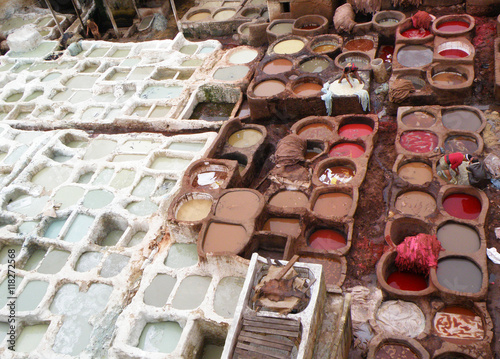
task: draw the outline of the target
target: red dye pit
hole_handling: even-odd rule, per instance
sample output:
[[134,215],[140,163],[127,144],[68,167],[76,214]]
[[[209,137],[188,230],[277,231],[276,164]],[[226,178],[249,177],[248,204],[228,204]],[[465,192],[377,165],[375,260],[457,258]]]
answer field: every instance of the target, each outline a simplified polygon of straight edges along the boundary
[[437,29],[444,32],[458,32],[466,30],[469,26],[469,23],[468,23],[464,21],[447,21],[437,26]]
[[438,144],[438,140],[437,136],[433,133],[425,131],[409,131],[402,134],[400,142],[403,148],[409,151],[417,153],[424,153],[432,151]]
[[329,153],[329,157],[344,157],[357,158],[363,155],[365,151],[364,150],[364,149],[361,145],[353,143],[340,143],[332,148]]
[[351,139],[355,139],[361,137],[369,135],[373,132],[373,128],[365,124],[356,123],[352,124],[347,124],[339,128],[338,132],[340,136]]
[[423,275],[407,272],[397,271],[388,276],[387,282],[390,286],[394,288],[399,290],[414,291],[420,291],[426,289],[428,286],[425,278]]
[[443,207],[447,213],[457,218],[466,219],[476,219],[479,215],[481,211],[481,203],[478,198],[468,194],[460,193],[456,193],[448,196],[444,199],[443,203]]
[[330,229],[320,229],[311,234],[309,238],[309,247],[316,249],[325,250],[335,250],[344,247],[346,244],[346,240],[344,234],[338,231]]
[[430,31],[422,29],[416,29],[412,28],[407,30],[402,33],[402,36],[409,38],[423,38],[428,36],[431,35]]
[[380,58],[384,61],[390,63],[392,63],[392,61],[394,50],[394,46],[390,45],[384,45],[379,48],[378,58]]
[[466,51],[459,49],[447,49],[440,51],[439,54],[440,55],[447,58],[463,58],[469,56],[469,55]]

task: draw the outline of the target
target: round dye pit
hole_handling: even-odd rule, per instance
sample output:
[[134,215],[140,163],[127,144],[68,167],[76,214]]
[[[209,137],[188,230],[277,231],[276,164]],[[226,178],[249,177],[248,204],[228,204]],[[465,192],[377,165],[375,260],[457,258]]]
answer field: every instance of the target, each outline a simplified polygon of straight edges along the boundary
[[301,127],[297,133],[300,137],[308,139],[317,139],[330,138],[333,136],[333,132],[331,126],[324,123],[314,123]]
[[244,49],[233,53],[229,58],[228,61],[233,64],[244,64],[249,63],[256,59],[258,55],[258,51],[257,51],[253,49]]
[[242,190],[237,191],[232,191],[227,193],[220,197],[216,206],[215,211],[216,216],[238,221],[248,220],[255,217],[257,214],[259,209],[260,199],[256,194],[250,191]]
[[320,154],[322,154],[324,150],[321,146],[315,146],[311,147],[308,147],[306,150],[304,157],[307,160],[311,160]]
[[336,192],[331,193],[324,193],[319,195],[313,207],[313,212],[326,217],[342,217],[348,215],[351,209],[353,202],[353,198],[349,195],[344,193]]
[[353,123],[351,124],[346,124],[340,127],[338,131],[339,135],[345,138],[351,139],[355,139],[370,135],[373,131],[372,127],[366,124],[358,123]]
[[451,341],[460,344],[466,344],[467,341],[478,341],[483,339],[485,334],[484,326],[481,317],[471,310],[461,306],[447,306],[436,313],[433,323],[434,329],[437,335],[445,340]]
[[285,89],[285,85],[283,82],[276,80],[268,80],[262,82],[258,84],[254,87],[253,92],[255,96],[263,97],[267,97],[274,96],[284,91]]
[[388,285],[398,290],[409,291],[420,291],[425,290],[428,286],[427,281],[423,275],[409,272],[399,271],[395,271],[389,275],[386,281]]
[[309,73],[319,73],[327,69],[330,64],[327,60],[323,58],[317,57],[318,58],[313,58],[302,63],[299,67],[301,71]]
[[422,76],[414,75],[401,75],[396,78],[401,79],[403,79],[411,81],[415,89],[415,90],[419,90],[426,86],[426,81]]
[[308,242],[308,246],[315,249],[327,251],[332,250],[336,250],[345,247],[347,243],[345,233],[332,229],[320,229],[313,232],[309,237]]
[[197,174],[193,180],[192,184],[193,188],[208,188],[217,189],[221,187],[224,183],[228,175],[227,171],[222,171],[214,170],[212,171],[205,171]]
[[262,230],[284,235],[288,235],[293,237],[297,237],[300,233],[301,229],[299,219],[293,218],[288,218],[270,217],[265,223]]
[[290,39],[279,42],[275,45],[273,49],[274,53],[281,54],[292,54],[296,53],[300,51],[304,48],[305,45],[303,41],[296,39]]
[[297,95],[302,96],[312,96],[320,94],[322,87],[322,85],[315,83],[306,82],[298,85],[293,88],[293,92]]
[[325,184],[330,185],[344,184],[350,182],[355,175],[356,172],[350,167],[344,166],[338,165],[340,166],[332,166],[325,169],[319,176],[319,181]]
[[437,135],[431,132],[425,131],[407,131],[402,134],[400,139],[400,143],[403,148],[409,151],[417,153],[422,153],[431,152],[436,147],[438,143],[438,139]]
[[444,143],[444,148],[447,153],[459,152],[466,153],[473,153],[478,149],[478,145],[476,139],[472,137],[468,136],[459,135],[457,136],[451,136],[446,139]]
[[469,53],[461,49],[444,49],[446,50],[439,51],[439,55],[440,55],[447,58],[462,58],[466,57],[470,55]]
[[408,38],[419,39],[424,38],[431,35],[431,32],[422,28],[417,29],[413,28],[411,28],[401,33],[402,36]]
[[212,222],[209,225],[204,238],[203,245],[203,250],[205,253],[214,252],[214,253],[221,252],[229,252],[237,255],[243,248],[249,239],[245,229],[243,226],[224,223]]
[[282,58],[278,58],[273,60],[269,62],[264,66],[262,71],[267,74],[269,75],[278,74],[290,71],[292,69],[293,65],[293,64],[290,60]]
[[436,271],[438,281],[441,285],[450,290],[466,293],[476,293],[481,290],[482,282],[482,273],[480,268],[472,261],[464,258],[446,258],[438,261],[438,265]]
[[479,199],[472,195],[467,194],[463,193],[456,193],[448,196],[444,199],[442,204],[445,211],[452,216],[457,218],[464,219],[476,219],[481,212],[482,207]]
[[433,213],[436,209],[436,202],[433,196],[425,192],[417,191],[410,191],[404,193],[397,197],[395,204],[395,208],[402,213],[410,215],[414,215],[424,217],[429,215]]
[[428,182],[432,181],[433,175],[432,168],[428,164],[421,162],[410,162],[401,166],[398,171],[398,176],[404,180],[411,184],[418,185],[422,185]]
[[467,30],[470,26],[468,22],[464,21],[456,20],[452,20],[454,21],[448,21],[440,23],[442,24],[437,25],[437,29],[443,32],[452,33],[461,32]]
[[436,121],[435,116],[426,112],[420,111],[416,111],[409,113],[402,116],[401,120],[405,125],[410,127],[427,128],[431,127]]
[[329,157],[342,157],[357,158],[363,155],[365,152],[364,148],[360,145],[355,143],[341,143],[336,145],[331,149],[329,153]]
[[211,16],[210,12],[206,11],[201,11],[203,12],[198,12],[188,17],[187,21],[206,21],[210,19],[211,17]]
[[228,139],[228,143],[232,146],[238,148],[245,148],[253,146],[257,144],[263,137],[262,132],[252,129],[244,129],[236,132],[231,135]]
[[229,19],[233,17],[236,13],[236,11],[232,9],[224,9],[213,15],[214,20],[219,21],[224,21]]
[[381,58],[384,62],[392,63],[392,61],[394,50],[394,46],[390,45],[381,45],[379,49],[377,58]]
[[177,211],[175,216],[177,220],[184,221],[199,221],[205,218],[210,212],[212,204],[212,200],[203,198],[195,199],[188,200],[182,203]]
[[372,40],[368,39],[354,39],[349,41],[344,45],[344,49],[348,51],[362,51],[364,52],[372,50],[374,47],[374,43]]
[[437,238],[445,250],[464,254],[476,252],[480,247],[480,238],[477,232],[472,228],[466,225],[450,222],[439,228],[437,232]]
[[284,22],[282,23],[278,23],[272,26],[269,30],[271,32],[277,35],[282,35],[291,34],[292,32],[293,26],[293,22]]
[[400,64],[405,67],[419,67],[427,65],[431,63],[433,59],[433,50],[428,47],[420,45],[408,45],[400,48],[397,54],[397,59]]
[[454,110],[443,113],[442,118],[442,122],[445,127],[449,129],[463,130],[468,131],[476,131],[481,127],[482,123],[481,119],[475,112],[467,110]]
[[307,206],[309,201],[305,193],[298,191],[289,190],[285,190],[277,193],[270,198],[269,203],[271,205],[287,209],[298,208],[302,208]]
[[313,52],[316,53],[327,53],[335,51],[338,47],[338,44],[334,44],[324,43],[325,44],[320,44],[312,48]]
[[446,86],[455,86],[460,85],[466,82],[467,78],[462,74],[458,72],[447,71],[443,71],[437,73],[432,76],[432,81],[433,81],[435,85]]
[[395,343],[388,343],[382,345],[375,353],[374,359],[397,359],[395,358],[404,359],[420,359],[410,347],[403,344]]

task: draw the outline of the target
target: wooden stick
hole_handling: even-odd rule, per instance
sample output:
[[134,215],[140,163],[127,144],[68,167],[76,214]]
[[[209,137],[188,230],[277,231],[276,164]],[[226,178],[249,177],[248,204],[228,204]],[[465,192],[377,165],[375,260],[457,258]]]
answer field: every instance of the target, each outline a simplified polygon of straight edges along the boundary
[[81,23],[83,34],[84,32],[84,37],[86,37],[85,28],[85,26],[82,19],[79,11],[76,5],[75,0],[71,0],[76,13]]
[[113,15],[111,9],[108,4],[107,0],[103,0],[103,3],[106,9],[106,11],[112,23],[112,24],[116,37],[119,38],[119,32]]
[[132,0],[135,10],[140,21],[141,19],[142,21],[142,19],[137,6],[136,0]]
[[287,273],[299,258],[299,255],[294,255],[292,258],[279,273],[277,277],[276,276],[276,280],[281,280],[283,276]]
[[182,32],[179,24],[179,20],[178,20],[176,8],[174,0],[170,0],[171,7],[173,12],[174,18],[176,22],[177,27],[179,32]]
[[55,22],[58,27],[60,32],[60,36],[62,37],[64,33],[61,26],[58,21],[54,11],[51,5],[49,0],[45,0],[45,2],[51,13]]

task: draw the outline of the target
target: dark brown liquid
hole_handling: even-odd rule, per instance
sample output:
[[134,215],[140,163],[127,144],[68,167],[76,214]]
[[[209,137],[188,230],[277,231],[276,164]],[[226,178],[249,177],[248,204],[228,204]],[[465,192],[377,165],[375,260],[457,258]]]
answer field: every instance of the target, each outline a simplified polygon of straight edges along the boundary
[[235,191],[224,194],[219,200],[216,206],[215,215],[221,217],[241,221],[250,219],[256,216],[259,208],[259,198],[255,193],[248,191],[243,190],[239,191]]
[[475,138],[467,136],[451,136],[446,139],[444,144],[444,148],[447,153],[457,152],[468,153],[472,153],[476,151],[478,147],[478,145]]
[[204,253],[215,252],[213,253],[222,252],[229,252],[237,255],[243,248],[245,244],[249,241],[249,237],[246,232],[243,226],[230,224],[213,222],[209,226],[204,238],[203,249]]
[[314,123],[305,126],[301,128],[300,129],[297,133],[303,138],[312,139],[321,139],[332,135],[332,131],[330,127],[328,125],[321,123]]
[[428,113],[420,111],[415,111],[410,113],[403,116],[401,120],[405,125],[413,127],[423,128],[427,128],[435,124],[436,120],[434,116]]
[[345,49],[349,51],[368,51],[373,49],[374,48],[374,44],[372,40],[366,39],[356,39],[349,41],[344,45],[344,49]]

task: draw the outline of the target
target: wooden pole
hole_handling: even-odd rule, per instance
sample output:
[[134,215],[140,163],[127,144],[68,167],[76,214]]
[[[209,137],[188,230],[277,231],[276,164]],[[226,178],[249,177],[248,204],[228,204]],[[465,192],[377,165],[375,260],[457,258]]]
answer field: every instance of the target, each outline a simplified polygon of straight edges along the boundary
[[177,13],[174,0],[170,0],[171,7],[173,12],[174,18],[176,22],[177,27],[179,32],[182,32],[181,29],[177,15]]
[[142,21],[142,19],[137,6],[136,0],[132,0],[135,10],[140,21],[141,19]]
[[103,0],[104,5],[109,18],[110,18],[116,37],[119,38],[119,33],[118,28],[115,21],[114,17],[110,8],[108,4],[107,0]]
[[45,0],[45,2],[51,13],[55,22],[58,27],[60,32],[60,36],[63,36],[64,32],[58,21],[55,13],[51,5],[49,0]]
[[75,0],[71,0],[76,13],[81,23],[83,34],[84,32],[84,37],[86,37],[85,26],[82,19],[79,11],[76,5]]

